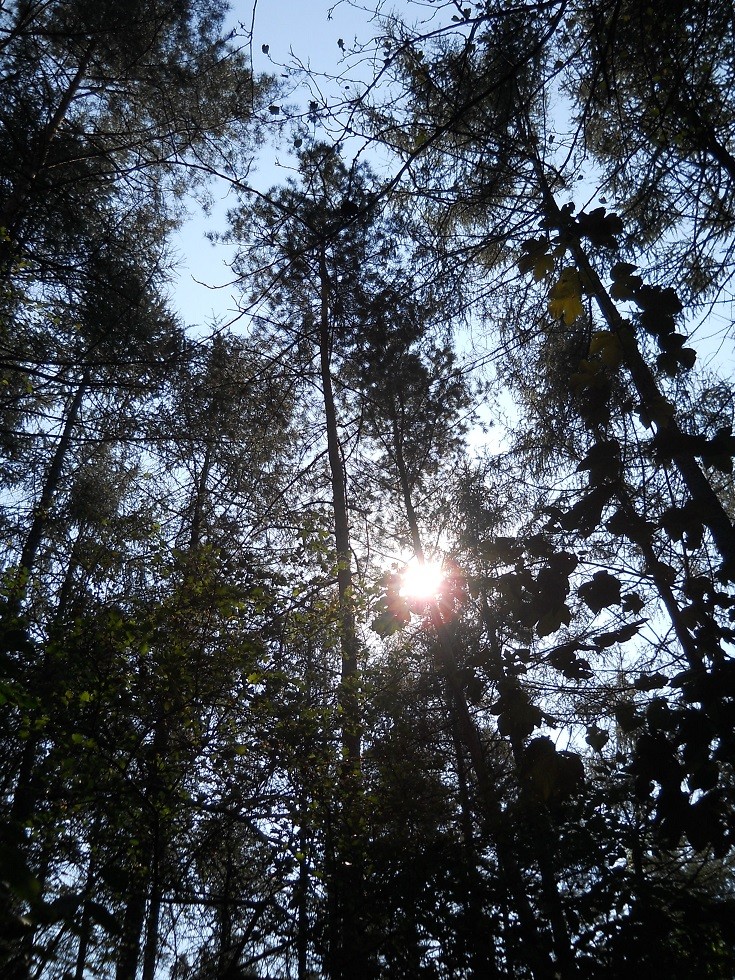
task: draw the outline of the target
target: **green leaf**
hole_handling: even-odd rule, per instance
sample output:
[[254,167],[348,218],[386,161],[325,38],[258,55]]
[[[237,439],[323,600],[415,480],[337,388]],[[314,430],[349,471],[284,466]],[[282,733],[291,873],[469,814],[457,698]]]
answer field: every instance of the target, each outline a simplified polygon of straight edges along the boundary
[[375,617],[371,623],[371,629],[383,638],[385,638],[403,629],[410,621],[411,615],[407,608],[405,610],[395,607],[391,608],[386,608]]

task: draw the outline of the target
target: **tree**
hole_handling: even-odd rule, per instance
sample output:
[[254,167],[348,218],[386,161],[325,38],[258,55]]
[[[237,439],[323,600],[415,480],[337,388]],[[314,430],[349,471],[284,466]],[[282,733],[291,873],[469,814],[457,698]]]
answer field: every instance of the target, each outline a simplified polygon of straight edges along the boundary
[[[168,968],[177,980],[254,975],[345,978],[617,977],[635,969],[717,977],[733,972],[732,865],[735,723],[732,385],[701,370],[691,313],[731,277],[731,65],[717,44],[733,13],[717,0],[642,11],[624,2],[431,5],[432,22],[413,29],[392,14],[375,40],[376,78],[352,99],[342,149],[321,141],[318,103],[299,119],[293,176],[265,193],[243,184],[247,141],[235,146],[259,93],[211,3],[87,7],[58,1],[2,8],[0,51],[8,97],[0,114],[9,141],[0,158],[5,234],[0,335],[0,463],[6,567],[0,686],[0,784],[10,820],[0,839],[4,966],[8,975],[154,977]],[[188,338],[168,309],[165,242],[178,210],[171,196],[183,167],[224,173],[241,196],[229,219],[241,305],[236,323]],[[501,451],[479,450],[465,437],[488,398],[511,407]],[[413,595],[403,564],[444,558],[434,594]],[[347,158],[361,123],[381,173]],[[342,58],[364,60],[371,49],[341,44]],[[653,29],[657,19],[671,29],[670,51]]]

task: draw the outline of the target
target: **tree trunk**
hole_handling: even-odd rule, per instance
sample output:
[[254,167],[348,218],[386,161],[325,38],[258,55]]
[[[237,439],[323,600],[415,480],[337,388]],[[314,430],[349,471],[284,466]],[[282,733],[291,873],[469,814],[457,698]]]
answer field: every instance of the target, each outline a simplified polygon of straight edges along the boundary
[[331,291],[325,247],[322,243],[319,255],[320,316],[319,321],[319,357],[330,471],[339,603],[341,666],[339,704],[341,709],[343,762],[340,783],[342,817],[336,849],[335,886],[338,921],[332,943],[331,973],[333,980],[360,980],[371,976],[366,940],[363,864],[364,859],[360,827],[360,801],[361,733],[359,699],[358,643],[356,631],[352,577],[352,559],[345,478],[331,374]]
[[[526,887],[516,856],[511,831],[488,768],[481,739],[470,713],[460,675],[453,637],[436,602],[431,602],[430,613],[439,644],[438,666],[445,680],[447,706],[458,737],[467,749],[476,780],[488,829],[495,843],[500,868],[513,900],[523,935],[522,954],[536,980],[551,980],[555,975],[553,964],[547,953],[534,911],[528,899]],[[424,553],[400,442],[396,416],[393,411],[393,428],[394,450],[403,496],[403,502],[416,555],[423,563]]]
[[17,610],[25,597],[29,579],[34,569],[39,547],[48,522],[49,510],[56,495],[71,439],[72,433],[77,422],[82,403],[88,389],[91,373],[91,367],[87,366],[82,375],[68,409],[63,429],[45,477],[40,496],[34,510],[31,525],[22,549],[16,587],[13,592],[13,604]]
[[10,194],[4,206],[0,211],[0,228],[4,228],[13,239],[17,236],[27,202],[47,162],[52,144],[86,75],[94,48],[94,42],[90,42],[87,47],[72,78],[62,96],[53,114],[41,132],[29,164]]
[[160,829],[157,825],[154,840],[150,877],[151,879],[146,920],[145,942],[143,956],[142,976],[141,980],[154,980],[157,961],[161,905],[163,892],[162,884],[163,860],[163,844]]
[[129,895],[124,914],[116,964],[115,980],[136,980],[136,976],[145,916],[145,890],[143,881],[138,881],[134,887],[133,893]]

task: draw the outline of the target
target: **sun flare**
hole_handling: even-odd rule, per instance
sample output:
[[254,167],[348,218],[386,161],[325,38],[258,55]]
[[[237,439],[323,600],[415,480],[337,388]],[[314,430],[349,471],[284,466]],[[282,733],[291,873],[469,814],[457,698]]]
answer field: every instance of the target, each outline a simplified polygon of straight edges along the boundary
[[409,562],[401,574],[401,582],[400,595],[408,599],[412,599],[429,601],[437,597],[441,590],[444,578],[442,567],[438,562],[428,561],[421,563],[415,559]]

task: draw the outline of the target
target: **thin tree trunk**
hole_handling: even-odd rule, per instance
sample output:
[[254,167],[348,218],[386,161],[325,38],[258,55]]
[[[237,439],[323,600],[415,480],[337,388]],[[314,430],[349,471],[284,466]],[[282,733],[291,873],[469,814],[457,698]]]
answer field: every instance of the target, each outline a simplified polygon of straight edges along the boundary
[[56,109],[41,133],[29,167],[13,189],[0,213],[0,228],[4,228],[13,238],[17,235],[23,212],[30,196],[47,162],[52,145],[75,97],[78,93],[87,71],[94,48],[94,43],[90,42],[81,59],[74,75],[62,96]]
[[19,565],[18,577],[12,603],[16,612],[26,595],[29,578],[33,572],[39,548],[48,523],[49,511],[56,495],[69,448],[73,431],[76,425],[83,400],[87,392],[91,375],[91,367],[87,366],[84,371],[68,409],[63,429],[50,464],[46,474],[39,499],[35,507],[30,528],[22,549]]
[[151,865],[151,879],[146,920],[145,941],[143,955],[142,980],[154,980],[155,972],[159,951],[158,946],[162,897],[163,849],[162,835],[157,822],[153,846],[153,855]]
[[192,557],[198,552],[201,542],[202,524],[204,509],[204,502],[206,495],[208,482],[212,464],[212,444],[209,438],[206,445],[204,459],[202,463],[202,467],[194,493],[189,550]]
[[513,901],[522,933],[522,954],[535,980],[554,980],[556,973],[554,966],[546,951],[546,943],[539,928],[537,917],[528,898],[526,884],[516,858],[512,832],[487,765],[481,739],[470,713],[464,693],[450,630],[444,622],[437,604],[433,602],[431,610],[432,621],[439,641],[439,666],[447,682],[449,711],[455,714],[459,736],[468,750],[486,820],[487,828],[495,843],[500,869]]
[[336,853],[334,883],[338,922],[333,924],[331,976],[335,980],[360,980],[371,976],[366,935],[362,844],[359,813],[360,807],[361,730],[359,704],[358,644],[356,631],[352,575],[352,559],[345,478],[331,373],[331,291],[325,247],[322,243],[319,255],[320,316],[319,321],[319,357],[331,482],[339,605],[341,668],[339,702],[341,710],[343,762],[340,783],[342,816]]
[[79,933],[79,941],[74,976],[74,980],[84,980],[87,958],[92,935],[92,921],[89,904],[95,886],[97,866],[97,835],[100,823],[100,816],[97,812],[90,836],[90,854],[85,884],[83,892],[84,904]]
[[331,362],[330,284],[324,245],[319,260],[321,305],[319,331],[320,369],[326,425],[328,455],[330,470],[340,616],[340,639],[342,656],[340,701],[343,713],[343,742],[347,767],[354,773],[358,773],[360,768],[361,738],[358,693],[358,645],[355,624],[354,600],[352,586],[352,557],[344,470],[332,382]]
[[308,832],[308,798],[306,792],[302,790],[299,808],[300,812],[299,841],[299,849],[301,857],[297,885],[297,933],[296,937],[298,980],[307,980],[309,928],[308,913],[308,895],[309,877],[308,854],[309,845]]
[[[487,764],[481,739],[470,713],[460,675],[453,638],[436,602],[430,604],[431,619],[439,642],[439,666],[447,684],[447,704],[459,738],[468,750],[488,828],[495,843],[500,868],[513,900],[523,934],[522,953],[535,979],[551,980],[555,975],[553,964],[545,950],[545,943],[539,930],[537,919],[528,899],[526,887],[516,856],[511,832]],[[415,551],[421,562],[425,558],[415,512],[412,503],[407,471],[404,460],[394,410],[393,415],[394,450],[403,496],[403,502]]]
[[123,919],[115,973],[115,980],[136,980],[136,976],[145,917],[145,890],[143,881],[138,881],[128,898]]
[[483,903],[479,886],[478,867],[478,856],[472,826],[472,814],[463,745],[457,729],[456,718],[453,713],[451,718],[453,743],[454,747],[457,773],[463,846],[465,857],[464,866],[462,870],[466,892],[464,916],[467,923],[466,934],[471,945],[467,951],[471,970],[471,980],[488,980],[501,976],[495,963],[494,944],[483,911]]

